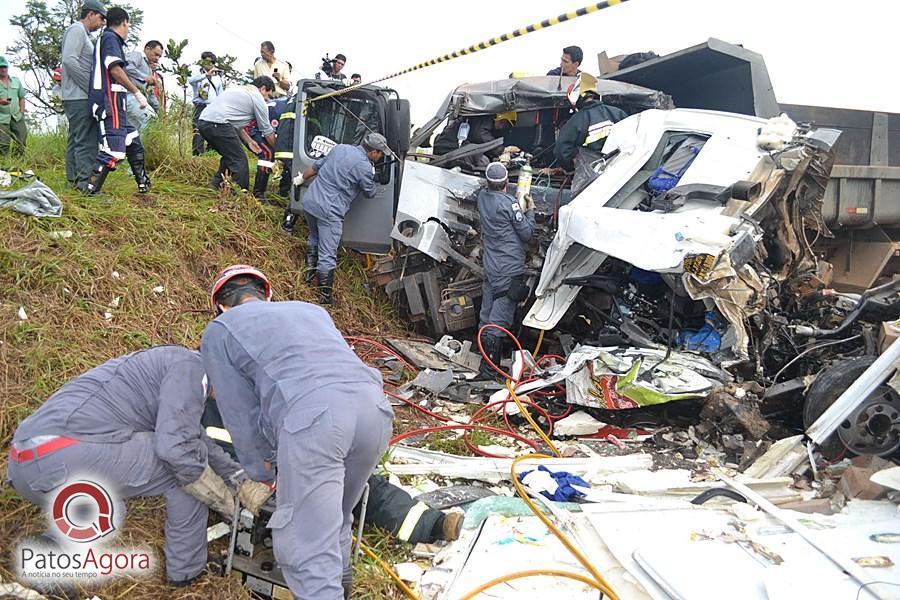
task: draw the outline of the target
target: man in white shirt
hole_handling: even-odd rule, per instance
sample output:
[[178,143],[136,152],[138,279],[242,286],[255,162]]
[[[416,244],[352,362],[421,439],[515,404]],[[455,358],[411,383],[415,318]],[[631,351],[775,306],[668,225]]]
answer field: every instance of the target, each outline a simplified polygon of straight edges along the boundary
[[272,98],[277,99],[287,96],[288,92],[291,87],[291,68],[289,64],[276,58],[274,54],[275,50],[273,43],[270,41],[265,41],[261,43],[260,52],[260,57],[254,62],[254,79],[263,76],[269,77],[274,80],[276,84],[275,91],[271,94]]
[[259,76],[250,85],[230,88],[214,99],[199,117],[198,130],[209,145],[221,155],[219,168],[210,184],[212,189],[219,189],[223,181],[224,174],[228,172],[235,184],[244,190],[249,190],[249,168],[246,154],[238,132],[251,121],[255,120],[262,136],[271,147],[275,147],[275,133],[268,116],[266,101],[276,86],[270,77]]

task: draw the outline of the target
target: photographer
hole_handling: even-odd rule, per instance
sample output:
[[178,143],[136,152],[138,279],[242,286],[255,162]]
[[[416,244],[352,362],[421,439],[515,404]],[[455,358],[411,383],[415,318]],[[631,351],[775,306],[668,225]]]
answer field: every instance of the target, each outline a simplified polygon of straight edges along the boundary
[[254,62],[254,78],[265,76],[270,78],[275,81],[276,87],[271,97],[275,99],[286,97],[291,87],[291,68],[289,64],[276,58],[274,54],[275,50],[273,43],[270,41],[265,41],[261,43],[260,52],[260,57]]
[[339,52],[333,59],[329,59],[327,54],[322,60],[321,70],[315,74],[315,78],[318,79],[332,80],[345,82],[347,78],[345,74],[341,72],[346,63],[346,56]]
[[217,59],[216,55],[210,51],[203,51],[196,72],[187,81],[192,88],[193,96],[192,102],[194,110],[193,115],[193,127],[194,131],[192,143],[192,152],[195,157],[207,151],[205,139],[199,134],[198,125],[200,116],[209,103],[222,93],[223,82],[216,65]]

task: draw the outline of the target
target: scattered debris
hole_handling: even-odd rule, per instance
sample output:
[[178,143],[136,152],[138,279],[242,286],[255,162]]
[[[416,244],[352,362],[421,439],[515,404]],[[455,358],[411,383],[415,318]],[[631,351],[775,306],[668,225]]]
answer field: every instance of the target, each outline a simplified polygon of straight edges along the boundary
[[18,319],[23,321],[28,319],[28,316],[24,307],[25,306],[20,306],[17,312],[17,315]]

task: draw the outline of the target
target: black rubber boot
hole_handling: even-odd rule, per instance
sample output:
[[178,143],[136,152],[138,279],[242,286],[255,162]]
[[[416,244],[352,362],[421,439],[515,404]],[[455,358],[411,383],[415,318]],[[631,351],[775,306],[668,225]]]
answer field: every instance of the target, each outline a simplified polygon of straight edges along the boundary
[[279,181],[278,194],[283,197],[288,198],[290,194],[292,185],[291,162],[283,162],[283,170]]
[[318,299],[320,304],[325,305],[333,305],[333,291],[334,269],[326,272],[321,271],[317,271],[318,287]]
[[[499,368],[502,355],[502,339],[494,336],[486,335],[481,338],[484,354]],[[479,370],[479,378],[485,380],[496,380],[502,376],[483,358]]]
[[150,191],[151,183],[150,179],[146,172],[144,158],[145,158],[144,153],[141,152],[128,156],[128,161],[137,184],[139,193],[147,193]]
[[308,283],[312,282],[315,277],[316,277],[318,260],[318,253],[316,247],[307,248],[304,276],[304,281]]
[[267,169],[265,172],[262,168],[257,167],[252,194],[256,198],[260,200],[266,200],[266,191],[268,184],[270,173]]
[[91,174],[84,190],[88,195],[95,195],[99,193],[109,173],[112,169],[106,165],[102,165],[97,167],[93,173]]
[[288,233],[292,233],[296,222],[298,218],[298,215],[294,214],[287,210],[286,210],[284,214],[283,220],[281,226],[284,231]]

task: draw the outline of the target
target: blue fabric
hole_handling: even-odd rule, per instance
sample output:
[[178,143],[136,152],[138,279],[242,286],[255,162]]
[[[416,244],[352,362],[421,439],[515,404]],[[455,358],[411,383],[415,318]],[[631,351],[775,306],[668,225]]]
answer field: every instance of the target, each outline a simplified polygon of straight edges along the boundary
[[699,153],[701,147],[695,145],[687,147],[694,155],[676,172],[670,172],[665,169],[665,164],[658,167],[648,180],[646,186],[649,192],[654,195],[660,195],[670,190],[676,186],[685,172],[691,165],[693,161]]
[[[580,477],[564,471],[552,471],[542,465],[536,470],[547,472],[556,482],[559,486],[554,494],[552,495],[545,491],[540,493],[551,500],[559,502],[568,502],[586,495],[572,487],[574,485],[590,489],[591,485]],[[520,482],[529,474],[534,471],[528,471],[519,474],[519,480]]]
[[676,344],[683,349],[690,351],[710,353],[718,351],[721,345],[721,336],[717,329],[719,321],[713,312],[707,312],[705,315],[705,324],[698,330],[683,330],[676,337]]

